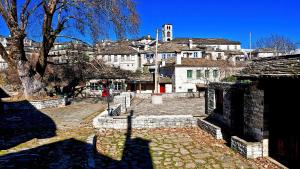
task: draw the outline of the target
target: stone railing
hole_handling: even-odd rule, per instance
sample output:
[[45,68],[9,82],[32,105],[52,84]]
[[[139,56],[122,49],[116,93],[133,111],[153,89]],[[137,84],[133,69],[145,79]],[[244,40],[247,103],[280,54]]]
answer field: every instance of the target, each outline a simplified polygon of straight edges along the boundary
[[213,136],[214,138],[219,139],[223,139],[222,132],[221,133],[221,128],[204,120],[200,119],[198,119],[198,126],[205,131]]
[[131,98],[132,98],[130,93],[128,92],[124,92],[119,95],[115,96],[114,97],[113,104],[120,104],[121,106],[121,110],[119,111],[124,112],[128,109],[126,108],[129,108],[131,104]]
[[3,108],[4,111],[17,110],[24,110],[41,109],[57,107],[64,106],[66,105],[66,99],[62,98],[58,99],[40,100],[33,101],[29,101],[11,102],[2,102]]
[[136,116],[138,117],[124,116],[111,117],[100,115],[93,120],[93,124],[95,128],[110,129],[127,129],[129,124],[130,124],[132,128],[140,128],[138,129],[145,128],[175,128],[192,127],[196,127],[197,125],[197,119],[190,115],[179,115],[151,116]]

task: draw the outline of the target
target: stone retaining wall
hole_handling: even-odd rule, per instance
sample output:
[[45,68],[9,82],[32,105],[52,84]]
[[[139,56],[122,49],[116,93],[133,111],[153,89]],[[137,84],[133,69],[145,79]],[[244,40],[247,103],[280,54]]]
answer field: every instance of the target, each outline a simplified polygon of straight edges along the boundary
[[66,105],[66,100],[63,98],[59,99],[44,100],[36,101],[30,101],[12,102],[2,102],[3,108],[4,111],[15,110],[26,110],[39,109],[50,108],[64,106]]
[[222,133],[221,132],[221,128],[206,121],[201,119],[198,119],[198,126],[202,129],[206,131],[207,133],[211,134],[214,138],[219,139],[223,139]]
[[197,119],[190,115],[165,115],[163,116],[145,116],[129,117],[124,116],[112,117],[107,117],[99,116],[94,119],[93,124],[95,128],[110,129],[127,129],[129,123],[130,124],[132,128],[175,128],[192,127],[196,127],[197,125]]
[[248,142],[236,136],[232,136],[231,139],[231,148],[239,153],[243,156],[247,158],[255,158],[262,157],[263,155],[263,144],[260,142]]
[[[192,93],[163,93],[162,95],[164,100],[164,98],[167,98],[195,98],[204,97],[204,92],[198,93],[200,92],[194,92]],[[146,99],[150,99],[152,94],[150,93],[136,93],[135,96],[137,98]]]

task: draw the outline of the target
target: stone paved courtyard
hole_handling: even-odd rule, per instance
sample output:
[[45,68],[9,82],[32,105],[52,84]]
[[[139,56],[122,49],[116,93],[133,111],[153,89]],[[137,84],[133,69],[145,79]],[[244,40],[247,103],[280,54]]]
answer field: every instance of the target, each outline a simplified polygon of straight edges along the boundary
[[203,97],[199,98],[181,98],[167,99],[163,99],[163,104],[161,105],[155,105],[151,104],[151,99],[137,99],[139,98],[134,99],[131,106],[128,110],[127,112],[133,111],[133,115],[135,116],[142,115],[188,115],[199,116],[203,116],[205,111],[205,101]]
[[224,142],[216,140],[199,128],[183,128],[181,129],[162,129],[126,130],[110,130],[100,131],[97,136],[97,149],[96,162],[98,168],[155,168],[159,169],[176,168],[218,168],[216,169],[223,168],[227,169],[236,168],[277,168],[276,166],[261,159],[263,161],[255,160],[247,160],[226,146]]

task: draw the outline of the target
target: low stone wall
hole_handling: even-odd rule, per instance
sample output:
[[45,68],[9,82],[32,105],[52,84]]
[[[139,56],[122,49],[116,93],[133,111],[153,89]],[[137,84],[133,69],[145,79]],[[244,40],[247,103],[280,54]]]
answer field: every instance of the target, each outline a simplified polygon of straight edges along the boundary
[[132,128],[136,128],[140,129],[145,128],[175,128],[192,127],[196,127],[197,125],[197,119],[190,115],[175,115],[171,116],[169,115],[166,115],[162,116],[143,116],[131,117],[123,116],[113,117],[109,117],[99,116],[94,119],[93,124],[95,128],[110,129],[126,129],[128,128],[128,124],[130,124]]
[[131,93],[127,92],[124,92],[119,95],[115,96],[114,97],[113,103],[116,104],[120,104],[121,106],[121,112],[123,112],[127,111],[127,108],[129,108],[131,104]]
[[199,127],[207,132],[213,136],[214,138],[219,139],[223,139],[222,132],[221,133],[221,128],[206,121],[201,119],[197,119],[199,120],[197,122]]
[[66,100],[63,98],[59,99],[44,100],[36,101],[31,101],[13,102],[2,102],[3,106],[3,110],[5,111],[16,110],[26,110],[39,109],[50,108],[64,106],[66,105]]
[[[200,92],[194,92],[192,93],[163,93],[162,95],[164,100],[164,98],[195,98],[204,97],[204,92],[198,93]],[[135,96],[137,98],[146,99],[150,99],[152,94],[153,93],[136,93]]]
[[247,158],[255,158],[262,157],[263,155],[263,144],[260,142],[248,142],[236,136],[232,136],[231,139],[231,148],[239,153],[243,156]]

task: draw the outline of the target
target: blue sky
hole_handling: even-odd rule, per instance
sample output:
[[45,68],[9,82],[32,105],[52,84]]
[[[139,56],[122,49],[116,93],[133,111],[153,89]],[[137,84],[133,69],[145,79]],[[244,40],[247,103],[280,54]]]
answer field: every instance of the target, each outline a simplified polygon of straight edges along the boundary
[[[146,35],[149,33],[154,37],[156,28],[160,28],[163,23],[172,23],[173,25],[174,37],[204,37],[225,38],[240,41],[245,49],[249,47],[249,32],[252,31],[254,44],[258,38],[274,33],[286,36],[296,42],[300,42],[300,0],[136,0],[137,4],[137,8],[140,15],[141,22],[140,31],[138,36]],[[0,34],[8,34],[7,30],[3,27],[3,22],[0,20]]]

